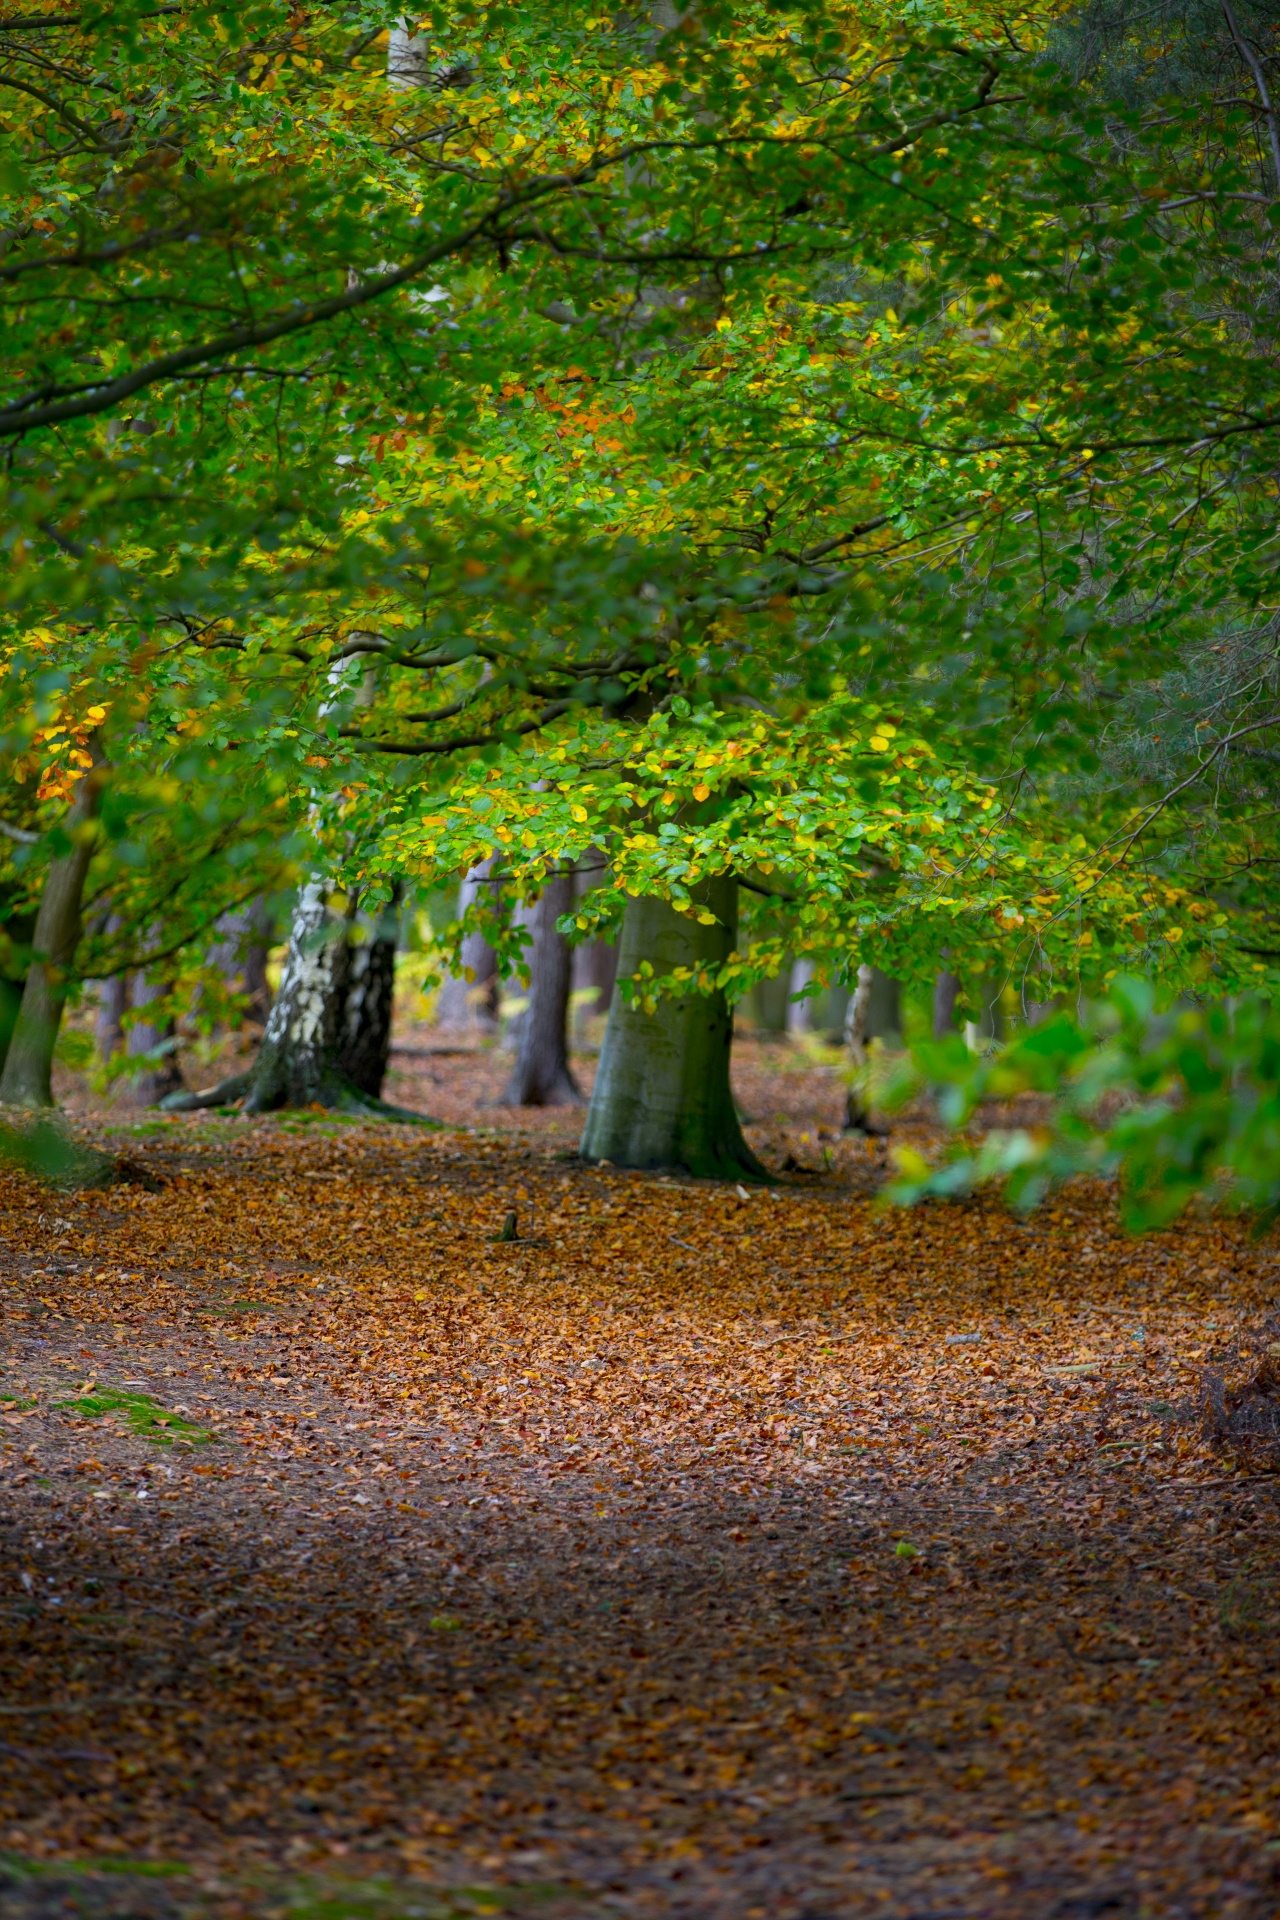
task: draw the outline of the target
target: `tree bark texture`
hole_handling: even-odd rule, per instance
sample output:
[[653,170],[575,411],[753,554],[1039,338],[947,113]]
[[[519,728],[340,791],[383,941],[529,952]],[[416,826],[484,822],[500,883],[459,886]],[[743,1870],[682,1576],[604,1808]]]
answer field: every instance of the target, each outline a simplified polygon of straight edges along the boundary
[[858,967],[856,986],[848,1005],[845,1024],[845,1042],[851,1057],[852,1078],[847,1091],[845,1125],[845,1131],[867,1131],[869,1119],[865,1082],[867,1029],[872,993],[874,970],[868,963]]
[[245,1106],[247,1112],[269,1111],[280,1106],[342,1107],[347,1095],[339,1062],[342,1018],[350,961],[346,922],[328,906],[326,883],[314,877],[301,888],[291,920],[288,954],[281,982],[250,1077]]
[[242,1098],[245,1113],[310,1106],[390,1118],[422,1120],[423,1116],[384,1103],[378,1096],[389,1053],[394,983],[395,938],[384,925],[361,947],[350,940],[352,915],[336,913],[328,903],[328,883],[315,876],[300,889],[291,920],[289,948],[282,978],[254,1065],[203,1092],[173,1095],[162,1104],[172,1112],[227,1105]]
[[813,1029],[813,998],[795,999],[812,981],[815,969],[812,961],[801,957],[793,963],[790,976],[788,1004],[786,1014],[786,1032],[795,1034],[808,1033]]
[[95,754],[96,764],[80,779],[74,791],[65,825],[72,846],[52,863],[46,879],[33,937],[31,962],[0,1081],[0,1102],[31,1107],[53,1106],[51,1070],[58,1029],[68,991],[70,968],[80,936],[83,890],[94,847],[94,827],[105,777],[105,768]]
[[[129,1056],[153,1054],[160,1048],[168,1049],[159,1064],[142,1066],[130,1079],[125,1096],[126,1103],[142,1108],[156,1105],[165,1098],[183,1090],[184,1082],[176,1060],[176,1022],[171,1014],[158,1022],[145,1019],[131,1024],[125,1048]],[[152,982],[141,971],[133,977],[131,995],[133,1009],[138,1012],[167,996],[172,990],[172,982]]]
[[932,1003],[932,1032],[934,1040],[940,1040],[954,1030],[955,1007],[960,985],[958,977],[949,971],[942,971],[935,978]]
[[125,1044],[123,1017],[129,1006],[127,974],[122,973],[98,983],[98,1009],[95,1021],[95,1042],[99,1056],[105,1063],[123,1049]]
[[517,1057],[502,1103],[523,1106],[550,1106],[581,1104],[581,1095],[568,1065],[567,1026],[573,957],[566,938],[557,930],[556,919],[573,908],[574,878],[571,873],[548,878],[531,919],[530,985],[520,1030]]
[[364,939],[351,945],[342,1015],[339,1064],[342,1074],[362,1094],[374,1100],[380,1099],[389,1058],[394,1006],[398,921],[396,912],[401,896],[398,887],[386,911],[375,922],[363,924]]
[[[581,1147],[584,1159],[640,1168],[681,1167],[703,1177],[758,1181],[770,1178],[743,1139],[729,1083],[732,1013],[722,991],[664,997],[651,1014],[615,993]],[[724,876],[701,886],[696,897],[717,917],[713,926],[705,927],[656,898],[644,897],[628,902],[619,948],[618,981],[634,977],[645,959],[659,976],[681,967],[723,963],[735,946],[737,926],[737,882]]]
[[[447,975],[442,984],[437,1003],[437,1025],[444,1029],[454,1031],[477,1030],[488,1033],[496,1031],[499,991],[499,984],[496,955],[481,932],[470,932],[464,939],[461,951],[462,972],[458,975]],[[491,862],[485,862],[467,874],[460,887],[457,911],[461,918],[488,884]]]

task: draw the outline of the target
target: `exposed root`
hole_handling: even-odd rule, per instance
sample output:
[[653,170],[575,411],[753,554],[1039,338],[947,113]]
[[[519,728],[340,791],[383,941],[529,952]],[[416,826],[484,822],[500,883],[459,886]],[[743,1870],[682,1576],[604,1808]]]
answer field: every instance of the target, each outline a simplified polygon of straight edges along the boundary
[[165,1097],[158,1104],[160,1111],[178,1113],[214,1109],[232,1105],[247,1093],[252,1081],[252,1069],[228,1077],[211,1088],[201,1091],[179,1091]]

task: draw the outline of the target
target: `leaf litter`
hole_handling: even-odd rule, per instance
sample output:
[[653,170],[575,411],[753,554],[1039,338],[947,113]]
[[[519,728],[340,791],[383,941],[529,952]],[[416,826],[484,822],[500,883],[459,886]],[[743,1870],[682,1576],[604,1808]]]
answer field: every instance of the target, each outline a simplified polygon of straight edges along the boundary
[[[1216,1444],[1196,1412],[1207,1379],[1277,1299],[1275,1255],[1236,1225],[1205,1218],[1134,1242],[1120,1234],[1111,1193],[1076,1187],[1027,1224],[990,1203],[876,1211],[874,1148],[834,1141],[818,1175],[756,1192],[581,1166],[565,1157],[563,1124],[422,1131],[307,1121],[173,1120],[137,1149],[160,1189],[58,1196],[13,1171],[0,1178],[4,1351],[0,1913],[716,1916],[1271,1915],[1280,1901],[1280,1540],[1275,1477]],[[819,1156],[795,1122],[796,1088],[754,1078],[753,1111],[792,1102],[769,1135],[772,1162]]]

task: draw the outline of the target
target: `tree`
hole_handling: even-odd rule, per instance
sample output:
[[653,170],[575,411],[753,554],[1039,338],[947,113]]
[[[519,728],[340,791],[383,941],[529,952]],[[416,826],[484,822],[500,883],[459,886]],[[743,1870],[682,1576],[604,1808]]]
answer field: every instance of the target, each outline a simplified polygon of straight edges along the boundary
[[[173,981],[153,981],[141,972],[132,981],[131,1002],[135,1018],[128,1028],[126,1056],[144,1063],[129,1077],[128,1094],[131,1104],[149,1108],[184,1087],[183,1078],[175,1057],[177,1041],[177,1023],[172,1007]],[[158,1002],[162,1009],[158,1017],[151,1011]]]
[[59,839],[60,847],[49,868],[34,929],[30,965],[0,1079],[0,1102],[21,1106],[52,1106],[51,1072],[58,1029],[71,978],[71,970],[79,937],[84,887],[94,853],[98,815],[108,770],[96,745],[84,757],[90,761],[75,782]]
[[419,1120],[422,1116],[384,1103],[380,1097],[389,1054],[396,943],[394,919],[381,916],[359,928],[353,899],[334,902],[323,879],[314,875],[303,884],[292,912],[287,959],[256,1058],[251,1065],[201,1092],[175,1092],[161,1102],[168,1111],[192,1111],[240,1103],[245,1113],[267,1112],[283,1106],[318,1106],[367,1115]]
[[528,1002],[520,1027],[516,1061],[502,1099],[510,1105],[552,1106],[581,1104],[581,1095],[570,1069],[567,1050],[569,1001],[572,975],[572,953],[557,921],[573,907],[574,875],[572,870],[549,874],[531,917],[532,941],[528,963]]
[[768,1175],[744,1141],[728,1079],[732,1014],[722,987],[700,992],[691,982],[694,974],[719,972],[735,951],[737,932],[737,887],[728,875],[702,885],[694,897],[701,911],[692,922],[660,898],[646,895],[629,902],[623,921],[618,980],[622,989],[640,983],[644,967],[670,974],[687,973],[691,981],[682,994],[627,999],[621,991],[612,1004],[582,1142],[583,1158],[634,1167],[683,1167],[697,1175],[758,1181]]

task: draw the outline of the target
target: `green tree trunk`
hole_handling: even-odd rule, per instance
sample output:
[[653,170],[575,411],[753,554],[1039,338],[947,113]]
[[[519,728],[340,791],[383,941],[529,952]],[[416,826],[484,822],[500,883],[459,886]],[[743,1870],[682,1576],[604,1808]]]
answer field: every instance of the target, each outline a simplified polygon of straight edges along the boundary
[[[617,992],[613,999],[581,1148],[584,1159],[637,1168],[682,1167],[699,1177],[759,1181],[770,1178],[743,1139],[730,1087],[731,1010],[722,991],[663,997],[649,1014]],[[737,882],[721,877],[698,889],[698,898],[717,918],[710,928],[680,914],[662,900],[645,896],[627,904],[619,948],[618,981],[634,976],[646,959],[658,976],[682,967],[723,963],[735,946],[737,927]]]
[[33,937],[33,951],[17,1017],[0,1080],[0,1103],[30,1107],[52,1107],[51,1071],[55,1044],[69,985],[69,970],[80,938],[82,894],[95,843],[95,823],[106,771],[100,760],[77,783],[64,827],[71,844],[68,851],[53,861],[47,875]]

